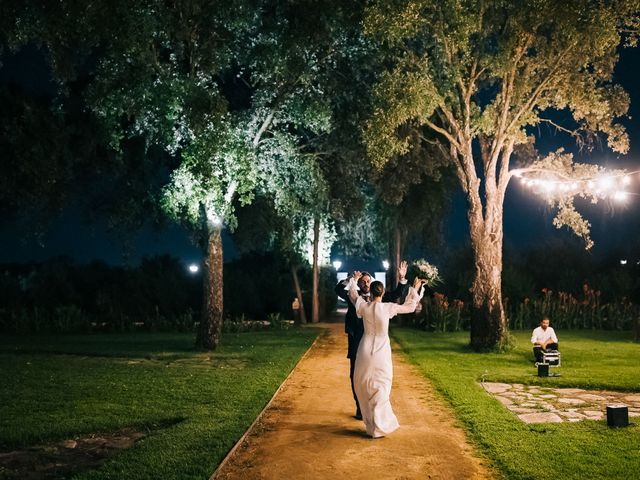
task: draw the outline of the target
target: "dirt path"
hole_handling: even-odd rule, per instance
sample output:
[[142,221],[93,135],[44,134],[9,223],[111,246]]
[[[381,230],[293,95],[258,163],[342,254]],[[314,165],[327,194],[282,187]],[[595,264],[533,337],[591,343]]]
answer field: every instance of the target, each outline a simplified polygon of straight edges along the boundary
[[462,430],[456,426],[451,410],[436,398],[433,389],[401,355],[393,351],[394,377],[391,401],[401,427],[388,437],[374,440],[365,435],[363,422],[353,419],[354,405],[348,379],[349,365],[346,355],[346,340],[342,324],[324,324],[328,333],[319,339],[299,364],[276,397],[239,447],[212,477],[216,479],[389,479],[489,479],[495,477],[473,453]]

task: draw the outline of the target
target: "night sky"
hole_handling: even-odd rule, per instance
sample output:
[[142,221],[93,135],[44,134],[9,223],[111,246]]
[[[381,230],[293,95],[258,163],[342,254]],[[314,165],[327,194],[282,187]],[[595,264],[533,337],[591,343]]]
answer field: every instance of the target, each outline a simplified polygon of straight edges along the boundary
[[[53,222],[45,235],[38,240],[29,234],[28,221],[12,222],[0,221],[0,263],[13,262],[42,261],[55,256],[69,256],[81,263],[96,259],[115,264],[136,264],[144,256],[168,253],[181,259],[186,263],[199,261],[201,255],[199,249],[191,243],[188,232],[175,224],[158,231],[149,225],[133,236],[126,247],[99,222],[89,225],[81,221],[81,212],[70,205],[61,216]],[[562,146],[576,154],[576,159],[583,162],[598,163],[611,168],[625,168],[631,171],[640,169],[640,84],[638,80],[640,60],[640,48],[621,49],[621,58],[616,71],[616,81],[622,84],[631,97],[630,117],[623,121],[631,138],[631,150],[626,156],[617,155],[605,148],[579,153],[571,140],[549,128],[539,130],[541,137],[539,149],[550,151]],[[524,248],[553,239],[573,240],[574,235],[565,229],[559,230],[552,226],[553,211],[549,210],[543,199],[528,191],[516,181],[512,181],[508,189],[505,206],[505,244],[513,248]],[[631,256],[630,260],[640,260],[640,252],[629,251],[640,236],[640,196],[632,196],[625,205],[604,203],[594,206],[577,201],[576,205],[592,224],[592,237],[595,242],[594,256],[620,251]],[[50,75],[42,63],[24,56],[19,60],[5,56],[0,71],[0,82],[20,82],[30,91],[47,90]],[[463,245],[468,236],[464,196],[459,192],[454,195],[453,207],[446,223],[446,242],[453,247]],[[232,259],[235,255],[231,238],[227,233],[224,237],[226,260]],[[640,175],[635,175],[629,190],[640,194]]]

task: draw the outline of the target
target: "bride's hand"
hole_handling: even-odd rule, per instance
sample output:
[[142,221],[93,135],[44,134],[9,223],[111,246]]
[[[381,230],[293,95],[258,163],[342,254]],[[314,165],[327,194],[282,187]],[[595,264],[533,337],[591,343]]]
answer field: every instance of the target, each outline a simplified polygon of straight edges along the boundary
[[356,282],[361,278],[362,274],[360,271],[354,271],[352,275],[352,277]]

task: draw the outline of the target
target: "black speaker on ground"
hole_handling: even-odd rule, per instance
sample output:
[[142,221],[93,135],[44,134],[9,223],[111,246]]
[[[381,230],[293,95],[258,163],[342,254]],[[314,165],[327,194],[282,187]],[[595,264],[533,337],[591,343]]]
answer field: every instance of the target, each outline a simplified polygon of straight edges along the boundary
[[629,425],[628,414],[628,406],[621,404],[616,404],[614,405],[607,405],[606,409],[607,415],[607,423],[609,427],[625,427]]
[[539,363],[538,366],[538,376],[541,377],[545,377],[549,376],[549,364],[545,363]]

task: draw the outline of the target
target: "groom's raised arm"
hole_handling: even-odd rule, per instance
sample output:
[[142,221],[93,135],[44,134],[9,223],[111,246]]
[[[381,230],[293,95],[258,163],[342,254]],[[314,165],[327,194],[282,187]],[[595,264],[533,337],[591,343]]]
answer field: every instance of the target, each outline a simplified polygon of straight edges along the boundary
[[408,269],[408,265],[406,261],[402,261],[398,267],[398,274],[399,282],[395,289],[391,291],[385,293],[382,299],[383,302],[396,302],[400,299],[405,298],[409,290],[409,285],[406,279],[406,274]]

